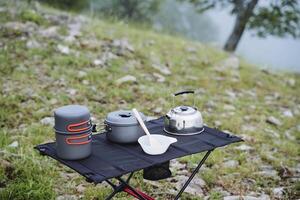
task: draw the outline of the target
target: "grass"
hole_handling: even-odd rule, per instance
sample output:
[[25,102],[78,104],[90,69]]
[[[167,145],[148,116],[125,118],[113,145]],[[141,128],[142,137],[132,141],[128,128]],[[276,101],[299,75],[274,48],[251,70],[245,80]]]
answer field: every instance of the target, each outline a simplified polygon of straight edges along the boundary
[[[53,109],[66,104],[80,104],[88,106],[97,122],[101,123],[109,111],[136,107],[147,115],[154,115],[153,110],[157,107],[163,108],[159,115],[166,113],[172,106],[169,96],[170,93],[185,89],[198,89],[201,93],[196,98],[196,104],[202,112],[206,124],[213,127],[216,120],[222,123],[218,128],[222,130],[227,130],[241,136],[247,136],[245,144],[253,147],[253,151],[245,152],[234,149],[238,144],[214,151],[200,175],[207,183],[206,190],[211,199],[222,199],[222,194],[213,188],[220,187],[231,193],[244,195],[252,191],[261,193],[265,192],[273,198],[270,188],[281,186],[288,188],[286,199],[293,199],[299,192],[299,183],[294,183],[285,178],[275,180],[257,175],[261,165],[270,165],[279,171],[284,167],[293,168],[299,161],[299,142],[300,134],[295,127],[299,124],[299,113],[290,118],[283,117],[281,109],[299,110],[300,98],[300,84],[298,74],[270,72],[266,73],[240,59],[240,68],[235,72],[229,68],[222,71],[215,70],[230,55],[212,47],[178,37],[158,34],[149,30],[118,22],[110,22],[91,18],[83,27],[81,36],[71,43],[63,40],[42,38],[36,31],[30,36],[19,31],[15,32],[5,28],[0,30],[0,44],[6,48],[0,48],[0,83],[1,87],[0,110],[0,199],[54,199],[58,196],[68,194],[83,195],[83,199],[102,199],[110,192],[110,188],[104,185],[93,186],[76,174],[66,179],[65,175],[74,173],[52,160],[41,156],[33,149],[35,145],[53,140],[54,136],[51,126],[41,125],[40,120],[45,117],[52,116]],[[14,14],[6,11],[0,13],[1,24],[9,21],[34,22],[42,29],[52,26],[51,22],[46,20],[44,14],[60,15],[61,11],[43,7],[36,11],[23,4],[18,4]],[[105,67],[94,66],[93,60],[102,56],[111,41],[125,37],[134,48],[134,52],[126,51],[124,55],[108,61]],[[168,199],[173,196],[167,193],[173,186],[166,181],[160,181],[164,188],[156,195],[157,189],[145,185],[140,173],[135,176],[133,184],[145,191],[153,194],[156,199]],[[160,73],[150,65],[156,62],[169,66],[172,73],[163,83],[157,82],[151,73]],[[137,77],[137,83],[127,83],[117,86],[115,80],[129,74]],[[202,155],[192,155],[179,160],[188,164],[189,170],[194,167]],[[272,115],[281,120],[283,125],[278,127],[265,123],[266,118]],[[58,44],[69,46],[72,51],[68,56],[56,51]],[[26,41],[31,39],[38,41],[43,47],[30,49],[26,48]],[[237,160],[239,165],[233,169],[222,166],[225,160]],[[82,194],[73,188],[84,182],[86,189]],[[64,36],[68,32],[64,24],[59,24],[59,32]],[[232,99],[227,96],[225,90],[236,91],[237,97]],[[242,131],[242,127],[249,124],[256,126],[255,131],[248,130]],[[280,96],[268,103],[265,98],[276,93]],[[225,104],[234,105],[236,109],[232,112],[223,108]],[[290,130],[290,134],[296,138],[295,140],[288,139],[285,134],[285,130]],[[297,80],[294,87],[286,83],[288,79]],[[270,129],[279,134],[278,138],[264,130]],[[183,199],[200,199],[185,193]],[[210,100],[215,102],[216,106],[209,108],[206,104]],[[109,51],[116,54],[119,49],[109,46]],[[244,91],[256,91],[256,97],[251,96]],[[8,146],[15,141],[20,145],[14,148]],[[78,71],[87,72],[85,77],[78,76]],[[238,83],[233,80],[234,73],[239,75]],[[127,199],[126,194],[120,194],[117,199]],[[75,96],[69,93],[70,88],[76,90]],[[11,166],[4,166],[3,160],[9,162]],[[3,5],[13,10],[14,6],[6,4]],[[196,52],[189,52],[187,48],[194,48]],[[248,185],[247,180],[253,180]],[[90,41],[90,45],[83,45]],[[88,80],[88,84],[82,83]]]

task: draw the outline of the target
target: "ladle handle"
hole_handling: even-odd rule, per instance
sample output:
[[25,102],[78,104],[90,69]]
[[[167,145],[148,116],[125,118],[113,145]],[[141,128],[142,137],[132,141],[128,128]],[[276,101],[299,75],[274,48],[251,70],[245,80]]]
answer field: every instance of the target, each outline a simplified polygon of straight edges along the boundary
[[140,115],[138,111],[134,108],[132,110],[134,115],[138,121],[145,133],[149,136],[150,136],[150,134]]

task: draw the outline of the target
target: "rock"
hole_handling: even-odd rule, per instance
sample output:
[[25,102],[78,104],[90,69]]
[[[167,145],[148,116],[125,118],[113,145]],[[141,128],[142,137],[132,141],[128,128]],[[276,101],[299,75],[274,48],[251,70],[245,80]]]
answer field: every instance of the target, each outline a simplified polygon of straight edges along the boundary
[[253,150],[253,147],[249,146],[245,144],[243,144],[234,148],[241,151],[248,151]]
[[58,101],[57,99],[53,98],[51,99],[50,99],[49,103],[52,105],[56,104]]
[[[190,194],[202,197],[205,195],[203,193],[202,186],[203,188],[206,184],[204,180],[196,176],[194,178],[186,189],[185,192]],[[177,184],[176,182],[176,187],[177,189],[182,188],[182,187],[186,181],[187,181],[188,177],[183,175],[178,175],[180,176],[176,176]]]
[[171,72],[167,66],[160,64],[152,64],[152,67],[157,70],[161,73],[165,75],[171,75]]
[[237,98],[236,97],[236,93],[232,91],[228,90],[225,91],[225,92],[227,96],[228,96],[233,99]]
[[156,79],[156,81],[161,83],[164,82],[165,82],[165,77],[158,73],[153,73],[153,75]]
[[87,85],[89,85],[90,84],[88,80],[84,80],[83,79],[82,84]]
[[41,47],[41,44],[35,40],[33,39],[34,40],[29,40],[26,42],[26,46],[28,49],[39,48]]
[[271,134],[272,137],[280,138],[280,134],[273,130],[268,128],[265,128],[264,131],[265,131],[270,134]]
[[257,128],[254,126],[250,124],[244,124],[246,125],[242,125],[241,130],[244,132],[252,132],[256,131]]
[[197,51],[197,49],[195,47],[189,46],[184,49],[189,53],[196,53]]
[[84,192],[86,188],[84,184],[78,184],[80,185],[76,186],[76,191],[79,193],[83,193]]
[[214,126],[216,127],[220,127],[222,124],[222,122],[217,120],[215,121],[214,122]]
[[287,83],[290,87],[294,87],[296,83],[295,79],[291,78],[286,81]]
[[278,176],[278,172],[275,170],[274,169],[271,165],[264,165],[260,167],[262,171],[257,172],[256,174],[267,177],[272,178],[275,180],[280,180],[280,177]]
[[291,130],[288,130],[284,132],[285,135],[287,139],[288,139],[293,141],[297,139],[296,138],[295,136],[291,134]]
[[46,29],[43,29],[38,32],[39,35],[43,37],[48,38],[59,39],[60,36],[59,35],[57,31],[58,31],[58,27],[56,26],[52,26]]
[[230,111],[234,111],[235,109],[235,107],[233,105],[225,104],[223,107],[224,110]]
[[57,46],[57,50],[61,53],[66,55],[70,54],[70,50],[68,46],[63,46],[65,45],[58,44]]
[[291,110],[284,110],[283,113],[284,116],[290,118],[294,117],[293,116],[293,112],[292,114]]
[[284,187],[276,187],[278,188],[273,188],[272,191],[273,195],[276,197],[281,199],[283,197],[284,193]]
[[56,200],[77,200],[80,198],[75,195],[62,195],[57,197],[56,196]]
[[156,107],[153,111],[154,113],[159,114],[161,113],[163,109],[161,108],[163,107]]
[[238,161],[234,160],[229,160],[223,163],[224,168],[225,167],[228,168],[234,168],[238,166],[239,165]]
[[3,25],[4,28],[15,32],[19,32],[29,34],[33,33],[37,28],[38,27],[35,23],[31,22],[22,23],[20,22],[8,22]]
[[46,126],[54,126],[54,118],[52,117],[46,117],[40,120],[41,125],[42,124]]
[[101,66],[105,64],[106,63],[102,61],[104,60],[99,59],[95,59],[93,62],[94,65],[97,66]]
[[227,196],[222,199],[226,200],[263,200],[259,197],[249,196],[239,196],[236,195],[232,196]]
[[71,88],[67,90],[67,93],[71,95],[71,96],[75,96],[73,95],[77,94],[77,90],[72,88]]
[[214,101],[210,100],[204,105],[209,108],[213,108],[217,105],[216,104]]
[[15,148],[19,146],[19,145],[18,141],[13,141],[12,143],[8,145],[8,147]]
[[136,77],[135,77],[131,75],[127,75],[123,77],[117,80],[116,79],[116,84],[119,85],[120,85],[127,82],[137,82],[137,81]]
[[239,67],[239,59],[235,56],[230,56],[230,57],[223,61],[223,65],[225,68],[229,68],[238,69]]
[[79,78],[83,78],[87,76],[87,72],[81,70],[79,71],[78,72],[77,77]]
[[122,39],[117,39],[113,40],[112,46],[120,48],[119,49],[121,54],[125,53],[124,52],[124,50],[127,50],[131,52],[134,52],[134,49],[132,45],[130,43],[129,45],[128,39],[124,38]]
[[267,118],[266,122],[276,126],[281,126],[282,124],[282,122],[278,119],[273,116],[271,116]]

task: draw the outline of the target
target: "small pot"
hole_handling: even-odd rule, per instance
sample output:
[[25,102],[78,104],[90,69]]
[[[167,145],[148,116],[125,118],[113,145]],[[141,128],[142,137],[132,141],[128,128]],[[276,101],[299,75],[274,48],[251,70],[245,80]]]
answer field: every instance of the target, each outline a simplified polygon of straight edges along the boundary
[[[115,111],[108,114],[105,120],[105,122],[106,138],[110,141],[118,143],[136,143],[141,136],[145,135],[144,131],[143,130],[134,116],[135,115],[131,112],[133,111],[122,110],[118,110],[120,111]],[[140,112],[141,117],[144,122],[146,121],[146,116],[141,113]]]
[[87,157],[91,154],[92,148],[91,146],[92,130],[93,127],[91,123],[89,110],[86,107],[78,105],[70,105],[64,106],[59,108],[55,110],[54,115],[55,121],[55,125],[54,127],[56,135],[56,148],[58,157],[68,160],[73,160],[82,159]]

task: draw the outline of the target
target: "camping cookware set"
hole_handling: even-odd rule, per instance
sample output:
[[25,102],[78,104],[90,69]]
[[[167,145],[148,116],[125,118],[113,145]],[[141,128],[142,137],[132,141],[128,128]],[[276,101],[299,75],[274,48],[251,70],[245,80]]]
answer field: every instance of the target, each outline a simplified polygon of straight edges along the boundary
[[[90,112],[85,106],[75,105],[69,105],[58,108],[54,112],[55,123],[54,128],[56,135],[57,154],[61,159],[73,160],[82,159],[88,157],[92,151],[92,147],[91,143],[94,126],[91,121]],[[152,155],[158,155],[163,153],[168,150],[169,145],[177,141],[177,138],[169,137],[164,135],[150,134],[144,123],[147,119],[143,113],[138,112],[135,110],[121,110],[108,113],[103,125],[105,127],[106,137],[108,141],[122,144],[126,144],[138,142],[141,146],[145,153]],[[183,105],[174,107],[165,115],[164,124],[164,131],[169,134],[174,135],[192,135],[201,133],[204,129],[203,122],[201,114],[195,106],[195,96],[194,99],[194,105],[192,106]],[[174,97],[185,94],[194,94],[194,91],[185,91],[173,94],[173,106],[174,104]],[[162,176],[167,176],[168,172],[167,170]],[[145,170],[152,172],[153,168]],[[157,166],[161,168],[163,166]]]

